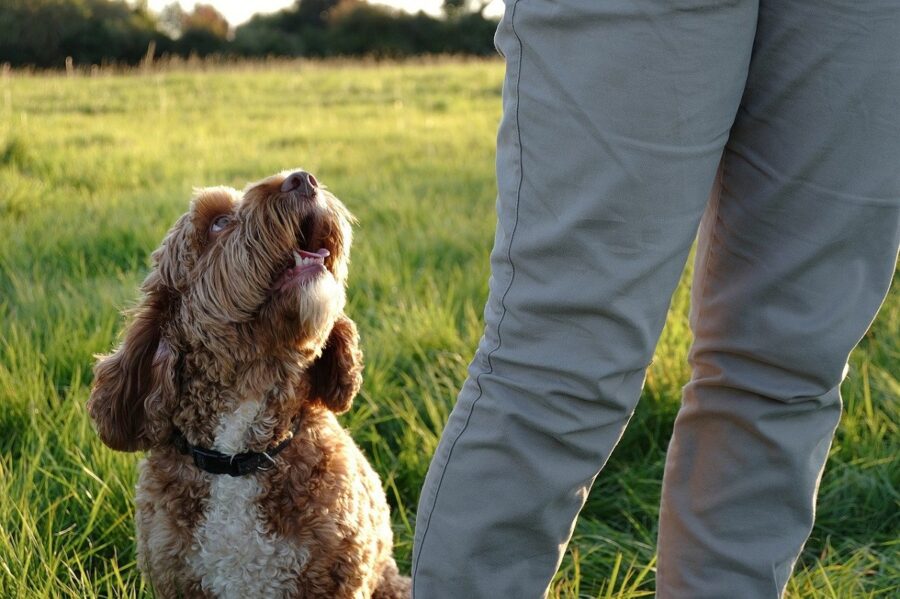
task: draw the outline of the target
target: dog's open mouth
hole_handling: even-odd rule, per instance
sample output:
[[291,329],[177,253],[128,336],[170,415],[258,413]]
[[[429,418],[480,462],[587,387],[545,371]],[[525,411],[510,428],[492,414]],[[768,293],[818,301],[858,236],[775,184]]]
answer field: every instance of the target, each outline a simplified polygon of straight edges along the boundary
[[297,247],[293,248],[290,254],[285,260],[284,269],[275,282],[273,286],[276,291],[280,291],[292,286],[303,284],[319,276],[327,271],[326,260],[330,255],[330,251],[325,248],[314,249],[316,227],[313,218],[306,218],[298,232]]
[[327,249],[321,248],[315,252],[311,252],[300,249],[294,249],[292,253],[293,265],[287,268],[280,276],[275,284],[275,289],[280,291],[290,286],[304,283],[326,272],[325,259],[331,254]]

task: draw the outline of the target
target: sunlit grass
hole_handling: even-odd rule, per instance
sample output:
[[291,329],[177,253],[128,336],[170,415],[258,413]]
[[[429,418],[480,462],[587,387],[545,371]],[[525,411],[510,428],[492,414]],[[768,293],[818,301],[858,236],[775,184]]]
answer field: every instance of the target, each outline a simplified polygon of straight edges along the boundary
[[[303,63],[73,77],[18,75],[0,77],[0,597],[149,597],[135,567],[132,498],[137,456],[112,453],[94,436],[84,413],[93,354],[111,348],[120,324],[119,312],[133,301],[152,249],[187,203],[193,185],[228,184],[238,187],[283,168],[303,165],[331,188],[359,218],[351,274],[349,314],[359,323],[367,359],[366,384],[352,411],[342,418],[383,478],[394,512],[397,558],[408,571],[416,503],[422,479],[480,334],[494,224],[494,146],[502,73],[500,62],[355,65]],[[893,597],[900,594],[900,463],[900,406],[900,294],[893,292],[876,324],[853,355],[851,373],[844,387],[845,411],[821,488],[817,525],[788,589],[789,598]],[[635,598],[653,595],[656,516],[664,455],[686,371],[688,287],[680,286],[636,416],[590,496],[550,596]]]

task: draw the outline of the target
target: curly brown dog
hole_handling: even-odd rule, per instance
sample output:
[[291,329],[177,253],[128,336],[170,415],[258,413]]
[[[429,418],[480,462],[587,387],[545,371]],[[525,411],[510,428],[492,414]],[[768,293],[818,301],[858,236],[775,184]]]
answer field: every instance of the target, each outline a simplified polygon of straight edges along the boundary
[[352,217],[340,201],[319,186],[312,174],[298,171],[278,174],[248,187],[243,194],[225,187],[201,189],[152,255],[153,268],[142,285],[143,296],[115,353],[98,359],[88,410],[104,443],[119,451],[149,451],[139,468],[136,522],[139,565],[160,597],[302,598],[409,598],[409,579],[400,576],[393,557],[389,509],[379,479],[334,415],[347,410],[361,383],[362,365],[355,324],[343,313]]

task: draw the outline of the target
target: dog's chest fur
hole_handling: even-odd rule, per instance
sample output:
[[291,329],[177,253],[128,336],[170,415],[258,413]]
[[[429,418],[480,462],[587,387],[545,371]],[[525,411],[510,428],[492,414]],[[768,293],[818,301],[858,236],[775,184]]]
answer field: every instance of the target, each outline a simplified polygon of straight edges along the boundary
[[[188,564],[204,590],[223,599],[251,597],[278,597],[288,595],[296,586],[296,582],[310,554],[307,550],[266,531],[259,511],[258,500],[263,490],[256,475],[237,477],[221,475],[212,477],[203,520],[193,533],[192,549]],[[216,430],[214,449],[230,455],[245,451],[245,439],[258,414],[260,407],[259,402],[244,402],[232,413],[223,417]]]
[[[268,472],[241,477],[208,474],[196,468],[190,459],[171,446],[152,451],[142,466],[136,496],[139,567],[150,579],[158,597],[304,597],[312,599],[347,599],[371,596],[385,572],[389,579],[385,588],[408,594],[391,556],[391,531],[388,507],[377,475],[330,411],[315,407],[303,412],[294,439],[276,459],[278,465]],[[246,451],[245,439],[273,426],[256,404],[244,403],[217,423],[212,448],[230,454]]]

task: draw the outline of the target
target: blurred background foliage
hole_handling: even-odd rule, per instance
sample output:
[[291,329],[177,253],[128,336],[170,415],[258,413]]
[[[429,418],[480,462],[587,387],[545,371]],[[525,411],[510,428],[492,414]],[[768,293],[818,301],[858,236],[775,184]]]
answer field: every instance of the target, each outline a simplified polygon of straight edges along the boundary
[[63,68],[70,57],[70,65],[114,64],[133,65],[149,58],[172,56],[184,57],[217,55],[236,58],[357,56],[396,57],[432,54],[488,55],[494,53],[492,39],[497,22],[483,15],[487,3],[479,0],[445,0],[441,18],[421,12],[412,14],[361,0],[299,0],[289,7],[273,13],[255,15],[247,22],[234,28],[211,4],[197,4],[190,12],[173,2],[157,14],[150,10],[145,1],[129,2],[122,0],[3,0],[0,4],[0,62],[16,67]]

